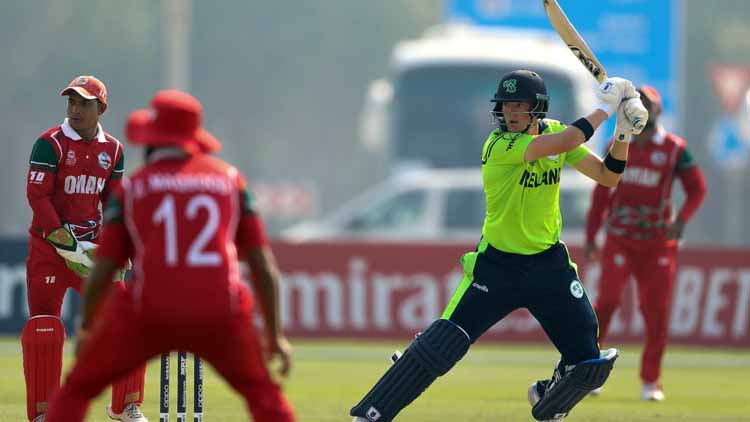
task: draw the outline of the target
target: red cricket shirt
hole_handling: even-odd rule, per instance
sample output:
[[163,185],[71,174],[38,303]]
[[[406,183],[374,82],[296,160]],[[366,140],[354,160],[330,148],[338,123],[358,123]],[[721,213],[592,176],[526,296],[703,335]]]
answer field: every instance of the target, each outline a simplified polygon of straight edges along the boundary
[[32,236],[43,238],[51,231],[65,223],[69,223],[75,235],[81,240],[93,240],[98,236],[101,223],[100,203],[104,203],[109,193],[119,185],[124,169],[124,155],[122,145],[118,140],[107,133],[99,126],[96,138],[92,140],[85,140],[71,127],[66,119],[61,125],[50,129],[41,135],[35,143],[31,155],[27,180],[27,197],[33,212],[33,218],[29,231]]
[[246,182],[236,168],[217,158],[204,154],[189,156],[170,149],[153,151],[146,165],[124,180],[122,185],[107,204],[104,228],[97,256],[110,258],[122,265],[128,257],[133,259],[134,276],[130,286],[137,308],[152,312],[188,312],[198,314],[231,308],[236,305],[237,289],[247,288],[241,281],[237,250],[266,245],[263,224],[253,208],[253,199],[246,186]]
[[705,199],[706,187],[703,175],[689,151],[685,140],[660,128],[652,140],[644,145],[631,144],[629,148],[627,166],[617,186],[612,189],[599,185],[594,189],[591,208],[588,215],[586,233],[587,240],[592,242],[604,219],[607,233],[626,238],[640,240],[662,238],[672,221],[672,204],[671,197],[674,179],[679,177],[686,192],[686,199],[677,217],[687,222]]

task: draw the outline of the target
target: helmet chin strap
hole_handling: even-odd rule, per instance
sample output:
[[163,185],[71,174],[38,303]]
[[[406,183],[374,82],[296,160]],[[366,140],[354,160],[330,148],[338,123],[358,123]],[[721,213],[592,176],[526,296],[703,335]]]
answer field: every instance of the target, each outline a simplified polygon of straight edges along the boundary
[[524,129],[524,130],[521,131],[521,133],[527,133],[528,135],[528,130],[531,128],[534,121],[534,120],[533,116],[530,121]]

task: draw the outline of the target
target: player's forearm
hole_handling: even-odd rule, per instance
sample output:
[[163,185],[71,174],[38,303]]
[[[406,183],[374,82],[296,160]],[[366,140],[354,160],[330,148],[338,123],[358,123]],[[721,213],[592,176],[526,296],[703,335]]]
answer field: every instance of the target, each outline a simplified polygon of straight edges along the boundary
[[266,327],[267,334],[274,336],[280,334],[280,324],[278,296],[278,281],[280,278],[279,272],[272,252],[268,246],[248,248],[247,254],[247,261],[251,270],[251,279],[256,297],[260,304]]
[[54,229],[60,227],[62,223],[52,203],[50,194],[46,192],[38,192],[37,189],[32,189],[30,186],[27,190],[27,199],[31,208],[37,224],[40,225],[45,235]]
[[[564,137],[563,140],[564,150],[558,152],[560,153],[570,151],[574,149],[588,140],[583,130],[571,124],[562,133]],[[584,117],[594,131],[608,118],[607,113],[597,108],[595,111]]]
[[35,201],[29,200],[34,216],[37,217],[36,221],[41,227],[45,236],[56,228],[57,228],[62,226],[62,222],[50,200],[43,200]]
[[591,206],[587,215],[585,233],[586,237],[586,241],[593,242],[595,239],[604,219],[604,216],[608,208],[610,189],[602,185],[597,185],[592,192]]
[[106,204],[112,192],[114,192],[121,186],[122,182],[122,178],[116,178],[110,177],[107,181],[101,195],[100,199],[102,204]]
[[117,270],[117,266],[114,260],[106,257],[100,257],[97,261],[84,285],[84,292],[81,306],[82,328],[87,329],[89,328],[100,303],[113,283],[112,282],[114,275]]
[[255,278],[254,289],[257,298],[260,304],[266,328],[266,332],[270,335],[275,336],[280,334],[280,324],[278,296],[278,276],[271,271],[268,271],[262,274],[258,274]]
[[524,158],[527,162],[532,161],[544,156],[555,155],[571,151],[578,147],[589,139],[594,133],[596,129],[607,117],[606,113],[598,109],[587,116],[572,123],[563,131],[556,133],[545,134],[537,136],[531,144],[529,144],[524,154]]
[[608,187],[613,187],[618,184],[622,176],[622,172],[623,168],[618,168],[617,165],[623,165],[623,162],[626,162],[628,157],[628,142],[613,142],[608,154],[610,158],[610,164],[607,163],[607,156],[602,163],[602,179],[598,181],[601,184]]
[[694,214],[703,203],[707,193],[707,188],[704,176],[700,169],[697,165],[679,173],[680,179],[686,194],[685,200],[678,214],[677,218],[685,222],[689,221]]

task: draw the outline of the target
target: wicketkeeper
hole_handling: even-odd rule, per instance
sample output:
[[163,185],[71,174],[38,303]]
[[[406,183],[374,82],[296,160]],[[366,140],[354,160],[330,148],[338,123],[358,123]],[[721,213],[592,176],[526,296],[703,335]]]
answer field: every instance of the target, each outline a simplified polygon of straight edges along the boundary
[[[27,414],[29,419],[38,422],[44,421],[50,395],[59,387],[62,364],[65,329],[60,318],[63,299],[68,287],[81,292],[82,284],[91,266],[101,227],[100,206],[120,184],[124,169],[124,152],[120,142],[103,130],[99,121],[107,106],[107,93],[104,83],[92,76],[78,76],[59,94],[67,97],[67,117],[63,123],[44,132],[35,142],[31,155],[27,180],[27,197],[33,212],[33,219],[29,231],[29,253],[27,261],[27,286],[30,317],[23,330],[22,337],[23,358],[27,397]],[[110,418],[128,422],[148,422],[140,411],[144,389],[145,366],[141,366],[112,385],[112,401],[106,410]],[[124,288],[121,281],[116,287]]]

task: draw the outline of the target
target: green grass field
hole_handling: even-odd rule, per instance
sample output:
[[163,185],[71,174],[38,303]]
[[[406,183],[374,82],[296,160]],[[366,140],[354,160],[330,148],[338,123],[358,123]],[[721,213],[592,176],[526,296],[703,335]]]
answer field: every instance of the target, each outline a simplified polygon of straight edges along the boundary
[[[624,348],[602,396],[584,399],[565,421],[689,422],[750,421],[750,353],[746,350],[726,351],[672,347],[668,351],[664,366],[663,380],[667,400],[662,403],[639,402],[638,362],[640,349]],[[436,381],[428,391],[398,416],[397,422],[458,421],[532,421],[526,398],[526,388],[535,379],[549,376],[556,357],[551,346],[516,346],[479,344],[448,375]],[[291,378],[285,382],[285,389],[296,409],[300,422],[349,421],[348,410],[369,388],[389,365],[388,359],[394,348],[404,348],[402,343],[297,341],[295,345],[295,367]],[[0,422],[20,422],[25,420],[25,395],[19,339],[6,337],[0,339]],[[232,422],[246,420],[244,404],[209,368],[205,376],[205,422]],[[153,422],[158,422],[158,360],[149,366],[144,413]],[[108,421],[103,410],[110,398],[108,391],[93,403],[87,421]],[[190,409],[192,405],[192,379],[190,379],[188,394]],[[66,348],[66,365],[70,363],[70,348]],[[172,395],[176,391],[173,374]],[[173,396],[171,406],[173,413],[175,401]]]

